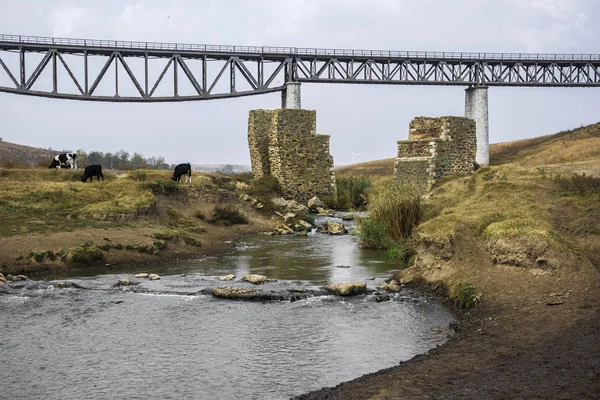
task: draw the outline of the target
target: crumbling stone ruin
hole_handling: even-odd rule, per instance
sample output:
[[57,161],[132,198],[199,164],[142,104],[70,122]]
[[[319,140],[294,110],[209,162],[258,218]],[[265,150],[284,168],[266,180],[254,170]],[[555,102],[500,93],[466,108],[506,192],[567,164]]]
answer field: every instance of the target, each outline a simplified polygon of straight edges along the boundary
[[279,182],[286,198],[305,203],[314,196],[321,198],[328,196],[336,198],[335,176],[333,170],[333,159],[329,151],[329,135],[316,135],[316,111],[299,109],[277,109],[275,110],[253,110],[249,111],[248,130],[248,138],[252,171],[256,179],[266,175],[271,175]]
[[429,191],[437,178],[449,175],[474,173],[477,146],[475,121],[470,118],[447,116],[438,118],[418,117],[412,120],[409,126],[409,140],[398,141],[398,156],[395,161],[394,174],[399,182],[412,184]]

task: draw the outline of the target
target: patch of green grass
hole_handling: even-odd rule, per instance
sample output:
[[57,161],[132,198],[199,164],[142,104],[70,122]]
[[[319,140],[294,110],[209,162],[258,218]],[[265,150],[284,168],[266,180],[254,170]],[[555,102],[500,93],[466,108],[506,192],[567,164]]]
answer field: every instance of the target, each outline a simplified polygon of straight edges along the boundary
[[191,236],[183,234],[182,233],[181,238],[185,244],[194,246],[199,247],[201,247],[201,242],[195,238]]
[[70,251],[67,255],[66,260],[67,264],[72,265],[84,265],[86,266],[94,264],[96,262],[105,262],[105,258],[104,254],[99,248],[95,246],[90,246],[85,244],[82,246],[74,249]]
[[494,212],[490,214],[485,214],[478,218],[476,222],[476,234],[479,235],[483,234],[488,227],[489,226],[494,223],[502,221],[505,219],[504,215],[498,212]]
[[164,230],[166,231],[157,232],[153,234],[153,238],[165,241],[170,241],[179,237],[180,233],[176,230]]

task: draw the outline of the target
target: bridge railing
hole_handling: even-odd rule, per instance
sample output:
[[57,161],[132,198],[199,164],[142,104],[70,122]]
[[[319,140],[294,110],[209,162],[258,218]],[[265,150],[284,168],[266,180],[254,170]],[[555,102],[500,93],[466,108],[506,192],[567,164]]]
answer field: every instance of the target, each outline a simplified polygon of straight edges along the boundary
[[474,60],[522,60],[532,61],[536,60],[545,61],[600,61],[600,54],[560,54],[538,53],[488,53],[466,52],[435,52],[413,51],[365,50],[285,47],[213,45],[170,43],[84,39],[47,37],[0,34],[0,42],[48,45],[57,45],[81,47],[109,48],[147,50],[178,51],[190,51],[224,53],[301,55],[306,56],[326,56],[388,58]]

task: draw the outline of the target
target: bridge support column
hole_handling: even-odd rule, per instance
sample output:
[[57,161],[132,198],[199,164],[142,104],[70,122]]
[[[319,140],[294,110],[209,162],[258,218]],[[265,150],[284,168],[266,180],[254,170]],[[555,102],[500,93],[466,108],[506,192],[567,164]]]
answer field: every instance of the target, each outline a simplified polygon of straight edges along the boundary
[[465,98],[465,116],[476,121],[476,138],[477,142],[476,161],[478,165],[485,166],[489,164],[489,134],[488,111],[488,87],[484,86],[475,86],[466,89]]
[[282,108],[287,109],[301,109],[301,99],[300,82],[288,82],[286,85],[286,89],[283,90],[282,95]]

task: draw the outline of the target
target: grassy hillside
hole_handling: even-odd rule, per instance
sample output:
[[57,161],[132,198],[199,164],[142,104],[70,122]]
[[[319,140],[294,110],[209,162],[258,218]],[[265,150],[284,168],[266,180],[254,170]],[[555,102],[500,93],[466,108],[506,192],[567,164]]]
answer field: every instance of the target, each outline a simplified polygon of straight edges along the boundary
[[81,183],[82,170],[36,168],[32,169],[0,168],[0,269],[6,271],[37,271],[63,268],[78,264],[107,263],[134,263],[158,261],[157,257],[178,258],[186,255],[197,256],[205,244],[216,245],[233,236],[270,229],[272,224],[248,202],[240,199],[240,191],[249,192],[249,185],[221,175],[194,173],[193,184],[181,184],[170,179],[171,171],[143,170],[120,172],[104,171],[105,180]]
[[39,148],[0,141],[0,167],[9,168],[28,168],[37,166],[46,167],[51,164],[51,160],[59,151],[43,149]]
[[499,165],[509,163],[516,163],[522,165],[535,165],[562,164],[566,163],[600,161],[600,123],[585,126],[572,130],[535,138],[490,145],[490,165]]

